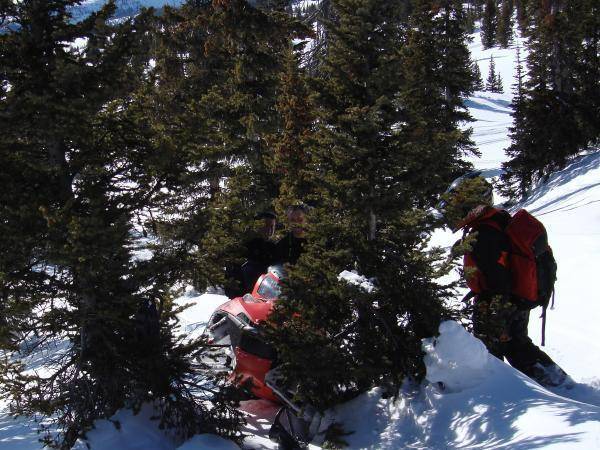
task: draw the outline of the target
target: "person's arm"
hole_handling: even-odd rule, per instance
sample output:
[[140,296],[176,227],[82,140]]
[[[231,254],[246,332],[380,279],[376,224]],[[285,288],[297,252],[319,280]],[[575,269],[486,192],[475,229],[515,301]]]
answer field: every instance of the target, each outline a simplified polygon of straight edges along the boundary
[[494,319],[497,339],[502,342],[510,341],[509,328],[511,318],[516,309],[511,300],[511,287],[512,279],[509,266],[510,240],[504,233],[490,226],[482,225],[479,229],[479,233],[473,247],[472,255],[478,268],[481,272],[486,284],[486,291],[482,293],[482,301],[491,309],[490,314]]
[[509,268],[509,262],[510,242],[507,236],[502,232],[488,225],[482,225],[478,230],[478,234],[473,247],[472,255],[478,268],[481,272],[485,281],[487,289],[491,295],[500,295],[509,297],[511,292],[511,274]]

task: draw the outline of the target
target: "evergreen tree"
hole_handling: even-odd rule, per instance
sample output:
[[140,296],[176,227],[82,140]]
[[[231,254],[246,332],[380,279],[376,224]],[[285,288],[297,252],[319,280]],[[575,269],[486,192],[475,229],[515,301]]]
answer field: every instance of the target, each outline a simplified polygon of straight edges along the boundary
[[500,74],[498,72],[497,74],[495,84],[495,91],[493,92],[500,93],[504,93],[503,82],[503,81]]
[[[402,52],[404,59],[401,73],[404,80],[399,92],[399,101],[403,111],[405,125],[400,131],[405,153],[410,156],[409,174],[415,174],[413,189],[417,192],[426,193],[432,199],[444,189],[457,172],[466,170],[462,156],[474,151],[470,137],[470,130],[460,131],[459,124],[472,120],[464,105],[465,98],[473,91],[474,79],[466,43],[467,37],[461,23],[462,9],[458,2],[433,3],[425,1],[416,4],[409,25],[409,31]],[[430,172],[430,182],[425,188],[416,174]]]
[[524,97],[524,82],[525,76],[521,58],[521,49],[518,44],[516,48],[515,69],[516,70],[515,77],[515,84],[513,85],[513,89],[514,99],[513,103],[519,104],[523,101]]
[[292,36],[301,34],[304,28],[286,13],[286,2],[271,3],[268,9],[256,8],[241,0],[218,2],[188,2],[179,10],[167,9],[162,21],[159,45],[157,49],[158,109],[162,114],[156,117],[156,126],[160,129],[163,123],[170,124],[164,135],[165,145],[177,155],[179,175],[175,180],[167,204],[175,212],[159,224],[161,235],[171,240],[188,262],[187,268],[198,288],[221,285],[235,290],[235,282],[223,269],[241,264],[244,250],[242,243],[257,211],[271,206],[271,201],[277,194],[279,180],[268,165],[269,137],[281,128],[276,103],[278,83]]
[[[524,152],[520,152],[516,146],[518,142],[522,142],[526,139],[522,134],[526,129],[524,122],[525,118],[526,99],[524,89],[524,75],[523,68],[520,56],[520,48],[517,46],[516,59],[516,67],[515,82],[513,85],[513,97],[511,105],[512,109],[513,125],[510,129],[510,136],[512,143],[507,152],[511,152],[515,157],[511,163],[512,167],[508,165],[504,167],[509,169],[503,176],[504,182],[502,186],[503,193],[510,198],[516,197],[516,193],[520,192],[523,197],[525,197],[530,180],[530,175],[525,172],[521,173],[516,173],[519,167],[526,167],[530,165],[525,159],[526,155]],[[506,174],[511,173],[512,179],[507,183]],[[515,181],[520,184],[516,189],[514,185]]]
[[303,48],[295,49],[291,47],[285,56],[285,66],[280,76],[276,107],[280,123],[278,132],[268,137],[268,143],[270,150],[266,155],[266,159],[273,174],[277,179],[279,193],[275,202],[276,210],[282,218],[288,206],[302,202],[307,197],[311,190],[311,176],[307,171],[310,158],[307,148],[315,119],[314,107],[311,100],[305,75],[300,68],[300,56]]
[[[327,23],[328,42],[327,53],[322,63],[323,77],[312,81],[316,92],[317,115],[316,128],[309,141],[314,190],[308,198],[316,207],[309,216],[309,230],[306,251],[292,269],[284,287],[284,298],[278,304],[269,334],[281,361],[280,369],[289,385],[298,387],[298,398],[322,409],[371,385],[387,382],[397,387],[405,377],[419,378],[424,374],[419,339],[434,333],[441,317],[447,314],[440,300],[447,293],[433,281],[434,256],[426,252],[424,239],[425,215],[414,206],[426,203],[426,194],[413,188],[418,175],[413,170],[415,155],[407,152],[399,126],[406,114],[396,105],[404,75],[404,58],[397,50],[404,44],[402,5],[378,0],[367,1],[341,0],[331,3],[337,20]],[[372,280],[373,290],[364,290],[338,279],[340,271],[352,269]],[[447,93],[449,103],[454,99],[454,82],[445,79],[447,90],[438,85],[442,98]],[[468,62],[463,69],[470,74]]]
[[[527,30],[529,52],[527,60],[528,79],[525,85],[523,99],[519,108],[522,116],[518,129],[513,132],[513,141],[506,152],[512,159],[505,164],[506,171],[504,177],[505,189],[515,191],[522,195],[526,195],[526,189],[534,182],[563,167],[568,159],[598,139],[598,128],[591,123],[596,119],[588,113],[598,109],[597,95],[599,75],[597,67],[593,68],[583,61],[597,61],[597,50],[589,52],[588,42],[595,43],[597,49],[598,35],[591,23],[596,22],[597,8],[589,2],[563,4],[556,1],[539,4]],[[581,97],[586,92],[586,98]]]
[[497,15],[497,9],[496,0],[486,0],[483,15],[481,22],[481,39],[484,50],[493,47],[497,41],[497,26],[498,22]]
[[582,143],[578,147],[583,148],[588,144],[597,144],[600,139],[600,58],[600,4],[591,0],[582,0],[574,2],[569,2],[565,9],[565,16],[566,22],[576,29],[567,53],[577,55],[573,60],[572,74],[575,94],[576,98],[572,105],[579,122]]
[[486,90],[490,92],[497,93],[502,93],[503,91],[502,80],[500,76],[495,69],[495,62],[492,54],[490,58],[490,62],[489,67],[488,76],[486,80]]
[[60,432],[47,435],[45,442],[57,448],[68,449],[100,418],[107,418],[123,407],[139,408],[143,402],[155,401],[163,425],[176,427],[183,437],[208,429],[235,436],[235,424],[240,420],[231,403],[217,401],[211,412],[198,394],[203,389],[186,356],[198,348],[199,343],[178,344],[171,333],[175,310],[170,297],[171,272],[158,272],[160,258],[145,262],[133,259],[132,218],[139,210],[153,207],[148,202],[154,190],[163,187],[145,162],[152,161],[155,154],[154,139],[135,100],[141,74],[149,71],[146,39],[152,14],[144,11],[136,19],[112,26],[109,21],[115,8],[114,2],[76,24],[68,12],[78,2],[63,0],[4,3],[0,15],[13,21],[0,35],[0,57],[4,90],[0,104],[0,154],[6,163],[0,176],[10,187],[11,198],[3,196],[1,224],[10,220],[10,235],[0,236],[0,248],[7,249],[19,240],[14,259],[1,257],[3,303],[10,307],[20,302],[33,313],[24,322],[17,314],[10,317],[25,338],[37,333],[40,346],[63,338],[68,348],[59,360],[50,362],[49,375],[19,373],[22,368],[14,365],[5,377],[3,391],[11,393],[19,414],[42,414]]
[[528,15],[527,10],[528,0],[514,0],[514,4],[516,12],[517,25],[523,35],[528,25]]
[[480,69],[478,64],[475,60],[473,63],[472,61],[472,69],[474,81],[474,85],[473,87],[474,91],[481,91],[485,90],[485,86],[482,77]]
[[503,48],[508,48],[508,47],[512,40],[513,32],[513,23],[512,19],[513,13],[513,4],[512,0],[502,0],[500,13],[498,22],[497,31],[497,41],[499,45]]

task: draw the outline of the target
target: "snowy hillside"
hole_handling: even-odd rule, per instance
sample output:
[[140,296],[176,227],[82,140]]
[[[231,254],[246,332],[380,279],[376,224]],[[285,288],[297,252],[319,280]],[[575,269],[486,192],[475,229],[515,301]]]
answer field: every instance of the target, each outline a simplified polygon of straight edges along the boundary
[[[559,267],[555,308],[548,311],[546,352],[570,374],[576,384],[570,389],[563,388],[550,392],[502,362],[489,355],[481,343],[452,321],[442,324],[439,338],[424,342],[429,380],[420,387],[406,385],[398,399],[385,399],[377,388],[327,414],[326,419],[341,423],[351,434],[345,437],[351,449],[395,449],[408,448],[431,449],[463,448],[476,449],[600,449],[600,437],[600,286],[600,150],[590,150],[562,171],[552,175],[546,183],[537,187],[527,202],[521,205],[545,222]],[[494,49],[483,51],[477,36],[470,47],[484,77],[492,54],[504,82],[505,94],[475,93],[467,104],[475,120],[473,137],[483,156],[472,161],[490,178],[497,176],[505,156],[503,150],[508,144],[507,132],[511,122],[510,112],[511,88],[515,51]],[[197,436],[185,443],[176,442],[157,428],[150,418],[151,411],[144,410],[137,416],[122,410],[115,418],[122,425],[118,430],[110,421],[101,421],[89,435],[90,450],[187,450],[204,449],[227,450],[238,448],[235,444],[214,436]],[[12,419],[0,399],[0,450],[41,450],[33,419]],[[265,401],[250,401],[243,405],[248,414],[247,437],[243,448],[260,449],[277,448],[265,436],[278,406]],[[227,298],[212,294],[198,295],[190,290],[179,301],[194,305],[181,314],[183,331],[190,335],[200,333],[213,309]],[[541,322],[533,312],[529,331],[535,343],[539,344]],[[446,231],[441,231],[433,237],[436,244],[448,246],[457,238]],[[51,356],[53,352],[41,352],[31,364],[32,371]],[[82,6],[95,7],[99,1],[88,1]],[[139,0],[145,5],[163,1]],[[82,441],[76,448],[82,450],[87,447]],[[51,351],[58,352],[61,348],[58,343]]]
[[[184,0],[117,0],[116,5],[117,9],[115,15],[116,18],[121,18],[135,15],[140,8],[145,7],[152,7],[159,9],[166,5],[173,6],[178,6],[182,4]],[[106,2],[105,0],[83,0],[80,5],[74,8],[72,13],[74,18],[77,20],[82,18],[100,9]]]

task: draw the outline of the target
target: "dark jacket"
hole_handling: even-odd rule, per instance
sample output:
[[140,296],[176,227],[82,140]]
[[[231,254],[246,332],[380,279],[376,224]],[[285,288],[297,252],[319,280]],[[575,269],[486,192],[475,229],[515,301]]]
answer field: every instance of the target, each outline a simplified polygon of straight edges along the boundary
[[511,274],[508,266],[511,244],[507,235],[502,231],[507,225],[510,219],[510,214],[505,211],[489,207],[466,223],[465,229],[469,234],[476,232],[476,239],[472,246],[472,251],[466,253],[464,257],[464,267],[467,274],[467,283],[470,289],[481,297],[489,297],[500,295],[508,299],[511,293]]
[[260,237],[256,237],[245,242],[246,252],[246,260],[253,261],[268,266],[275,262],[276,252],[276,244],[273,242]]
[[276,258],[278,263],[285,263],[296,264],[296,263],[303,251],[306,239],[302,238],[298,238],[293,235],[293,233],[289,232],[278,241],[276,245]]

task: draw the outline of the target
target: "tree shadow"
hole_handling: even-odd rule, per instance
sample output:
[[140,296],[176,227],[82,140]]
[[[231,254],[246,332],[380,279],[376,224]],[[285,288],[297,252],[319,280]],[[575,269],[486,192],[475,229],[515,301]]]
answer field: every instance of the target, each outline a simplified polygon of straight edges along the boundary
[[[534,420],[535,410],[542,411],[544,415],[537,418],[547,418],[549,414],[559,422],[565,422],[571,427],[588,422],[600,421],[600,409],[591,405],[577,403],[547,391],[533,383],[522,378],[520,383],[510,376],[504,386],[495,386],[477,390],[469,398],[467,405],[461,405],[460,409],[444,407],[439,409],[427,427],[431,429],[423,443],[429,449],[442,448],[440,442],[454,443],[453,448],[469,448],[522,450],[541,448],[559,443],[576,444],[582,440],[584,433],[577,431],[552,433],[553,429],[548,429],[549,433],[545,436],[526,436],[517,424],[522,420]],[[524,419],[529,412],[533,415],[531,419]],[[494,378],[495,385],[499,379]],[[455,394],[445,394],[451,396]]]
[[561,387],[549,389],[554,393],[563,397],[583,403],[595,406],[600,407],[600,380],[596,379],[589,384],[580,383],[576,383],[572,386],[566,387]]
[[32,418],[20,417],[14,418],[6,413],[0,413],[0,450],[27,450],[42,449],[42,445],[39,441],[40,436],[37,431],[38,427],[38,423]]
[[485,100],[498,105],[502,109],[496,108],[492,106],[481,103],[471,98],[464,102],[466,107],[470,109],[475,109],[499,113],[506,114],[511,111],[507,111],[508,106],[502,105],[506,101],[485,98]]
[[[518,207],[526,208],[533,204],[554,189],[559,187],[593,170],[600,168],[600,150],[578,157],[563,170],[553,173],[546,181],[535,188],[530,196],[524,201],[518,204]],[[547,208],[560,202],[567,200],[577,194],[587,191],[600,185],[600,183],[590,183],[589,185],[583,186],[576,190],[551,200],[534,208],[529,209],[533,214],[542,212]],[[571,204],[558,209],[567,209],[577,205]],[[553,212],[554,211],[546,211],[543,213]]]
[[[577,425],[600,422],[600,408],[568,399],[548,391],[504,363],[497,361],[489,379],[473,388],[453,393],[439,390],[435,385],[427,385],[412,392],[403,391],[397,400],[385,400],[372,395],[374,391],[345,406],[341,417],[349,430],[357,431],[349,440],[349,448],[373,448],[382,449],[415,448],[432,450],[473,448],[523,450],[538,449],[562,443],[568,446],[581,446],[590,439],[590,434]],[[527,422],[540,422],[548,428],[534,427],[540,432],[528,431]],[[358,410],[361,418],[355,417]],[[582,397],[585,392],[578,392]]]

